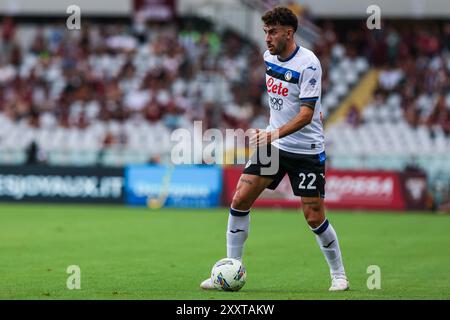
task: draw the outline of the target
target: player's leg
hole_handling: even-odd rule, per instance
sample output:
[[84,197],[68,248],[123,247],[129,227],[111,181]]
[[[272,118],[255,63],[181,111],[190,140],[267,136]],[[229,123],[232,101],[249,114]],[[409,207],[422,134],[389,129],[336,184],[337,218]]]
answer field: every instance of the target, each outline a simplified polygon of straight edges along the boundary
[[[261,176],[243,173],[240,178],[232,200],[228,221],[226,236],[227,244],[227,257],[242,260],[244,243],[248,237],[250,217],[250,209],[255,201],[266,187],[268,187],[273,181],[273,179]],[[200,288],[207,290],[214,290],[215,288],[211,278],[208,278],[200,284]]]
[[234,195],[232,201],[229,215],[226,235],[227,241],[227,257],[242,260],[243,246],[248,236],[250,217],[250,210],[254,202],[259,196],[265,188],[266,188],[272,183],[273,179],[265,177],[243,173],[240,178]]
[[[246,166],[238,182],[236,190],[231,203],[226,236],[227,238],[227,257],[242,260],[242,255],[244,243],[248,236],[250,215],[250,210],[254,202],[266,188],[275,189],[285,174],[285,169],[280,165],[279,150],[270,145],[257,150],[252,156]],[[266,151],[265,156],[261,151]],[[267,174],[270,170],[270,175]]]
[[325,215],[324,204],[324,199],[320,197],[302,197],[302,206],[305,218],[312,231],[315,233],[316,239],[323,253],[330,268],[330,272],[332,279],[332,284],[329,291],[336,291],[347,290],[349,287],[348,281],[346,277],[341,252],[337,235],[333,227],[329,222]]
[[[284,167],[279,164],[279,153],[277,149],[275,153],[272,146],[267,146],[267,151],[266,156],[270,157],[269,164],[263,157],[264,155],[259,152],[255,152],[247,164],[238,182],[232,201],[229,214],[226,234],[227,246],[227,257],[242,260],[244,244],[248,237],[250,217],[250,210],[254,202],[266,188],[275,189],[281,181],[286,172]],[[213,281],[209,278],[200,283],[201,289],[214,289]],[[275,169],[275,173],[270,170],[263,170],[263,168],[268,169]],[[273,172],[268,175],[268,171]]]
[[303,211],[307,222],[311,229],[315,234],[318,243],[330,268],[330,272],[332,279],[331,291],[348,289],[348,284],[342,260],[342,257],[336,232],[325,216],[324,202],[325,194],[325,161],[326,159],[325,152],[317,155],[293,155],[291,154],[284,156],[294,194],[301,197]]

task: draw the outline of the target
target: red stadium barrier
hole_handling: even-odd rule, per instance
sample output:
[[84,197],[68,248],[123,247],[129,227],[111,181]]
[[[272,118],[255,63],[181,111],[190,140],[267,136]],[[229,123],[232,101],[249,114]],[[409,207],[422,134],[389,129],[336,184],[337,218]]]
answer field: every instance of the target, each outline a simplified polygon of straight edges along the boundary
[[[377,171],[347,170],[337,170],[329,169],[326,174],[326,207],[333,209],[366,209],[389,210],[424,209],[426,198],[426,176],[422,173],[401,173],[390,171],[381,172]],[[300,199],[293,195],[288,177],[286,175],[276,190],[265,190],[255,203],[254,207],[277,207],[300,208]],[[224,204],[229,206],[242,169],[241,167],[226,167],[224,171]]]
[[397,172],[358,171],[348,170],[328,170],[326,177],[326,204],[328,208],[345,209],[384,209],[405,210],[405,205],[404,198],[402,194],[402,190],[400,177]]

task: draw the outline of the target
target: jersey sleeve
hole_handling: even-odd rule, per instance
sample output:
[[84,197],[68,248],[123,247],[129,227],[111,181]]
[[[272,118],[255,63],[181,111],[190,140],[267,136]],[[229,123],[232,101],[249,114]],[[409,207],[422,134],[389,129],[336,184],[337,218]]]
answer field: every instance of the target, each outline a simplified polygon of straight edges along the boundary
[[316,64],[317,63],[312,63],[306,67],[303,71],[301,76],[299,85],[300,89],[300,93],[299,97],[301,103],[306,103],[314,105],[317,100],[318,100],[321,93],[321,81],[322,71],[320,65]]

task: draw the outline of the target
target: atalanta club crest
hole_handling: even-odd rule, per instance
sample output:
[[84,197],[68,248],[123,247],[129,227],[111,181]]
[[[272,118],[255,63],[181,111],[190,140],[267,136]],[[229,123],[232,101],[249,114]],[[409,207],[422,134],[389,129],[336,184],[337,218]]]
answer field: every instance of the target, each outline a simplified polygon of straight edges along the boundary
[[288,81],[292,79],[292,73],[291,71],[287,71],[284,76],[286,81]]

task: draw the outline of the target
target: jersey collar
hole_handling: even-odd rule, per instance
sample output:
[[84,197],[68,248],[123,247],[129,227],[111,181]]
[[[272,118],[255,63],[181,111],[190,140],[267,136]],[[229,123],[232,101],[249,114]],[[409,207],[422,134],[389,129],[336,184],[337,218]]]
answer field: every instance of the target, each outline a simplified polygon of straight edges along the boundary
[[294,51],[290,56],[285,59],[283,59],[278,56],[277,57],[278,61],[282,62],[286,62],[290,60],[296,55],[300,48],[300,46],[298,45],[296,45],[296,49]]

